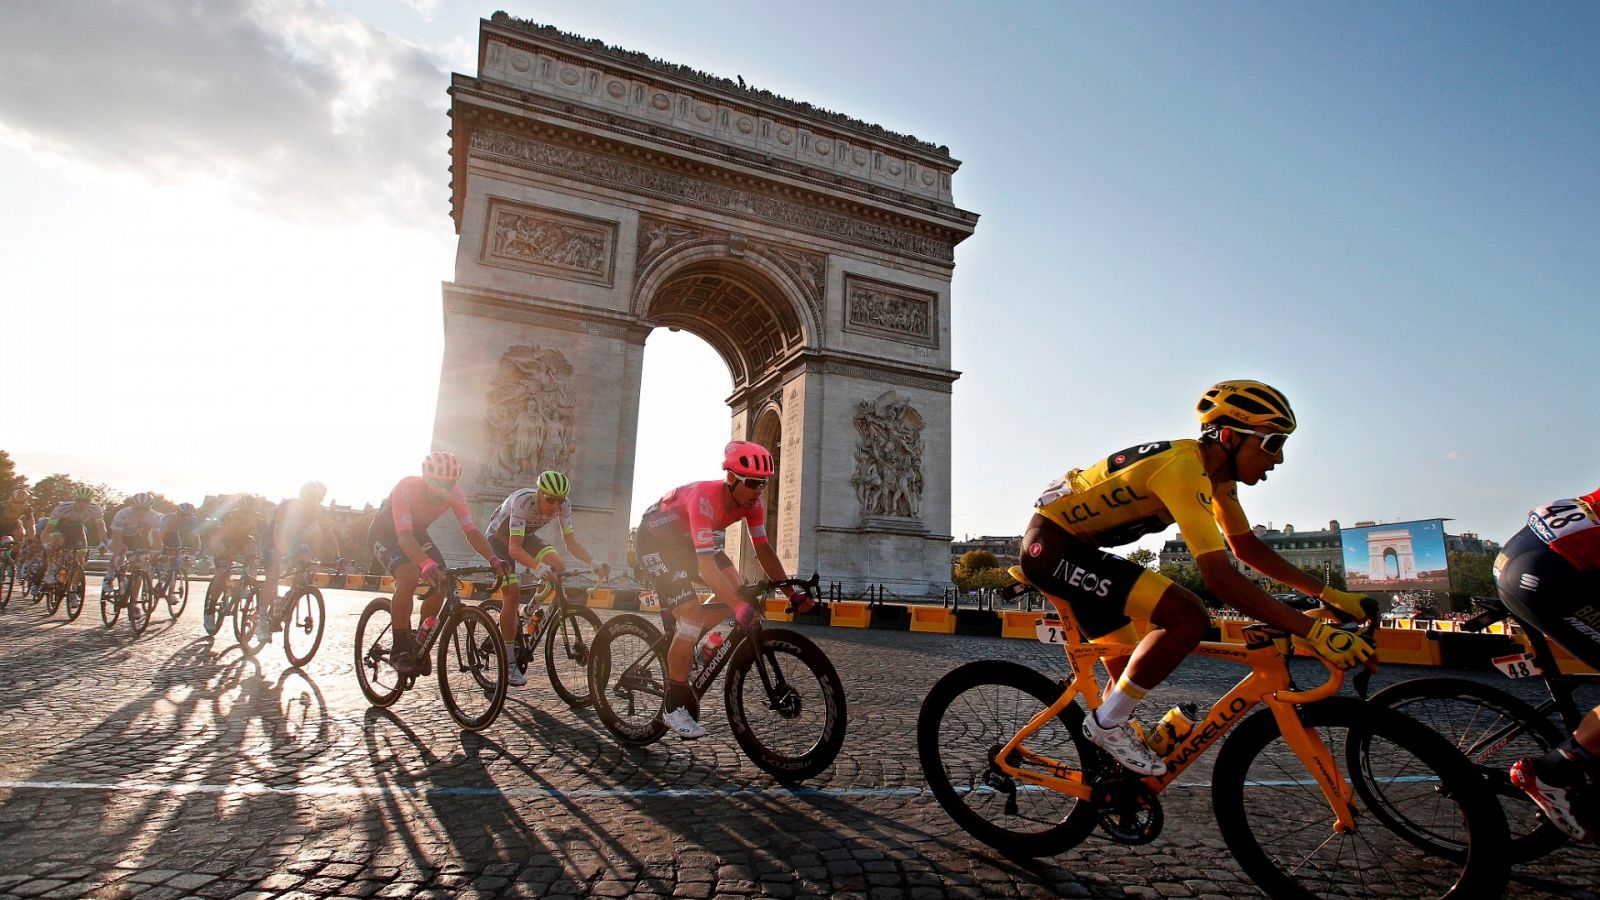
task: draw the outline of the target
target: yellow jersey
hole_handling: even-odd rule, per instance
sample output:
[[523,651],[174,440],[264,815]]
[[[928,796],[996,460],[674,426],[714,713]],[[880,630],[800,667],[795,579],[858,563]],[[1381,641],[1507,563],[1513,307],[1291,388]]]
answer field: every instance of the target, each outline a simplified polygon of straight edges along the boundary
[[1073,469],[1049,485],[1034,505],[1039,513],[1062,527],[1079,540],[1096,547],[1111,547],[1129,543],[1147,534],[1159,533],[1176,521],[1187,546],[1195,557],[1227,547],[1223,535],[1234,536],[1252,529],[1237,499],[1237,485],[1230,481],[1214,486],[1205,471],[1196,439],[1148,443],[1120,451],[1086,469]]

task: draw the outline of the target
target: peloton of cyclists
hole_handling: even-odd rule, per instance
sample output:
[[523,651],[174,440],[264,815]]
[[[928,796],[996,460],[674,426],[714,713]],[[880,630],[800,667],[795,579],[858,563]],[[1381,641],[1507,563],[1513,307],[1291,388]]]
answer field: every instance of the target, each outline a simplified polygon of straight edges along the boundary
[[[549,469],[538,476],[536,487],[519,489],[509,494],[491,516],[487,528],[487,537],[494,556],[508,559],[530,571],[533,579],[538,580],[550,572],[565,573],[565,560],[551,545],[537,536],[536,532],[551,522],[558,523],[563,540],[571,552],[603,578],[609,571],[608,564],[596,560],[577,538],[569,499],[570,481],[563,473]],[[526,684],[526,678],[516,664],[515,638],[519,622],[520,581],[514,570],[507,578],[502,597],[500,624],[508,658],[509,683],[518,686]]]
[[[1493,565],[1498,595],[1522,623],[1545,634],[1591,668],[1600,668],[1600,493],[1600,489],[1580,497],[1557,500],[1529,512],[1526,525],[1507,541]],[[1600,709],[1599,705],[1584,716],[1574,734],[1542,756],[1520,760],[1511,768],[1511,780],[1534,800],[1554,824],[1577,842],[1594,843],[1600,830]]]
[[[444,558],[428,534],[428,527],[447,510],[452,510],[471,548],[489,562],[497,577],[511,574],[511,565],[496,554],[476,525],[459,482],[462,467],[452,452],[434,451],[424,458],[421,475],[402,478],[384,501],[369,529],[368,538],[374,557],[395,578],[391,613],[394,635],[394,667],[400,674],[429,673],[431,665],[417,653],[422,642],[413,634],[411,616],[415,592],[420,581],[439,586],[447,572]],[[436,590],[424,601],[420,620],[425,624],[437,615],[444,601],[444,592]]]
[[[313,559],[318,555],[312,552],[313,543],[324,549],[321,555],[325,560],[339,557],[339,546],[321,503],[326,494],[326,487],[321,482],[310,481],[302,485],[298,497],[282,501],[267,518],[261,532],[262,558],[265,585],[270,586],[270,590],[264,590],[264,596],[278,598],[281,578],[285,567],[292,567],[297,561]],[[258,617],[256,626],[262,638],[278,628],[276,598],[271,606],[262,604],[263,614]]]
[[1353,617],[1364,617],[1363,596],[1330,588],[1281,557],[1254,533],[1237,499],[1237,486],[1260,483],[1283,459],[1283,445],[1298,423],[1284,394],[1258,381],[1221,381],[1206,391],[1196,407],[1201,427],[1200,439],[1150,442],[1117,452],[1085,469],[1073,469],[1044,488],[1020,545],[1020,567],[1036,588],[1068,603],[1088,638],[1130,644],[1137,638],[1133,618],[1148,618],[1151,626],[1129,658],[1104,660],[1114,682],[1097,711],[1086,719],[1085,734],[1127,768],[1143,775],[1164,775],[1166,767],[1128,725],[1136,704],[1198,646],[1211,622],[1203,604],[1195,594],[1158,573],[1102,549],[1123,545],[1177,523],[1209,591],[1246,615],[1307,639],[1324,658],[1346,668],[1362,663],[1375,649],[1361,637],[1301,614],[1277,602],[1229,562],[1227,549],[1255,571],[1299,590]]
[[209,535],[205,537],[205,548],[212,554],[214,570],[220,576],[225,576],[235,561],[248,565],[258,557],[258,536],[264,524],[264,517],[249,497],[238,495],[226,501],[207,524]]
[[[759,611],[737,594],[743,580],[729,557],[714,545],[713,534],[740,520],[745,523],[761,570],[773,581],[788,577],[767,538],[763,492],[775,469],[771,453],[758,443],[735,440],[724,447],[723,480],[695,482],[671,490],[644,512],[637,530],[636,543],[638,557],[659,600],[664,619],[675,623],[667,658],[667,682],[662,719],[681,739],[692,740],[706,735],[693,710],[697,704],[688,683],[695,645],[703,632],[718,625],[731,611],[739,625],[749,627],[759,621]],[[801,589],[783,587],[797,611],[807,612],[815,601]],[[699,602],[693,582],[708,586],[714,596],[703,605]]]

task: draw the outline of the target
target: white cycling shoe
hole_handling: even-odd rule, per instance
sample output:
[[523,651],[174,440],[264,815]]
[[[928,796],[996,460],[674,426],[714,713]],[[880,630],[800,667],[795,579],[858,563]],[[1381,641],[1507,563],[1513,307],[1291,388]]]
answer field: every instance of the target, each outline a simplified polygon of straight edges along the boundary
[[1102,727],[1098,722],[1095,713],[1091,711],[1085,718],[1084,731],[1089,740],[1104,750],[1123,766],[1139,775],[1150,776],[1164,775],[1167,770],[1165,763],[1150,750],[1128,723],[1113,727]]
[[704,736],[708,733],[696,720],[690,712],[687,707],[679,707],[663,715],[662,720],[681,740],[693,740]]
[[507,670],[508,684],[512,686],[523,686],[527,683],[525,675],[518,665],[513,651],[507,654]]

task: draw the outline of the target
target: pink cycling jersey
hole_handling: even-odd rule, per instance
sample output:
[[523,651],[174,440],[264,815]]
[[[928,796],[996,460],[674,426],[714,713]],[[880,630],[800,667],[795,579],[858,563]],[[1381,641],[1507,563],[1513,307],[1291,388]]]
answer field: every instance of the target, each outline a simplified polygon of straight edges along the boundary
[[410,476],[401,480],[391,492],[388,502],[392,513],[396,533],[426,531],[431,524],[447,510],[452,510],[464,532],[473,532],[477,529],[465,496],[459,484],[455,485],[446,499],[441,501],[431,496],[427,489],[425,480],[420,476]]
[[703,481],[681,486],[670,491],[647,510],[642,519],[641,525],[660,536],[672,530],[689,535],[696,553],[715,553],[713,534],[740,520],[746,523],[752,543],[763,544],[768,542],[766,529],[764,504],[758,501],[751,509],[734,506],[723,481]]
[[1548,545],[1551,549],[1576,568],[1583,571],[1600,570],[1600,489],[1582,497],[1560,500],[1530,511],[1527,520],[1528,529]]

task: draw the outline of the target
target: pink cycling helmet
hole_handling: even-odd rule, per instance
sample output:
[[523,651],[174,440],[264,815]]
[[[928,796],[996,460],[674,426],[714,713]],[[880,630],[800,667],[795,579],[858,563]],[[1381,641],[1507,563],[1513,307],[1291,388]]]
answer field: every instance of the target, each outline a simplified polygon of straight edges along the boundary
[[454,454],[446,451],[436,451],[429,454],[424,460],[422,465],[423,475],[427,477],[452,481],[458,480],[461,474],[461,465]]
[[756,443],[745,441],[733,441],[726,445],[724,452],[724,469],[738,476],[765,479],[772,477],[775,471],[775,465],[771,453],[764,447]]

